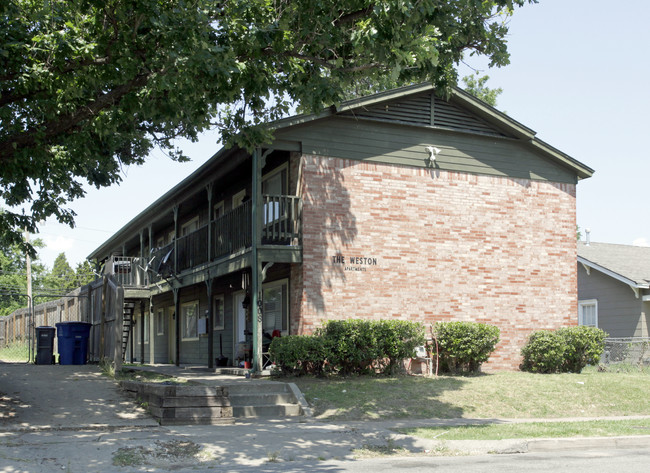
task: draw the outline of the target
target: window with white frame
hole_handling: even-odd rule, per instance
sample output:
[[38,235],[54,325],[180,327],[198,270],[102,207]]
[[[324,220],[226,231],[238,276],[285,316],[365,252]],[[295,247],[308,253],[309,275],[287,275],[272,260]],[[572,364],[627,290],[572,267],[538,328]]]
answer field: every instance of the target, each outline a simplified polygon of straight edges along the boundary
[[284,279],[263,285],[263,328],[267,333],[272,333],[275,329],[285,333],[288,329],[288,280]]
[[240,191],[233,195],[232,200],[232,209],[234,209],[239,206],[243,204],[245,197],[246,199],[246,189],[244,189]]
[[165,331],[165,310],[161,308],[156,311],[156,331],[157,335],[164,335]]
[[[267,174],[262,179],[262,195],[279,196],[285,194],[287,185],[287,171],[288,167],[286,163]],[[280,218],[280,201],[272,201],[264,204],[263,215],[263,223],[266,224],[274,221]]]
[[199,305],[198,300],[181,304],[181,332],[183,340],[189,340],[198,339],[198,317]]
[[224,316],[225,314],[224,307],[224,303],[225,299],[224,295],[216,295],[213,300],[213,310],[214,326],[213,330],[224,330],[225,326]]
[[181,236],[185,236],[197,230],[199,225],[199,218],[200,217],[196,216],[181,226]]
[[596,298],[591,300],[583,300],[578,302],[579,325],[584,325],[589,326],[598,327],[598,317],[597,302]]
[[224,201],[222,200],[213,206],[213,217],[215,220],[219,218],[224,215],[225,211]]

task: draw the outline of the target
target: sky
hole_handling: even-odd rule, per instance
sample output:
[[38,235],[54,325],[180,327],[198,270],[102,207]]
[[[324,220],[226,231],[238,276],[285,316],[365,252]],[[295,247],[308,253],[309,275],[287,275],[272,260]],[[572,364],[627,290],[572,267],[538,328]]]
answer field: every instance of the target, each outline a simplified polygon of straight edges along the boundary
[[[504,89],[497,101],[497,108],[537,133],[537,137],[595,170],[594,177],[580,181],[577,187],[577,222],[584,237],[586,229],[590,229],[591,241],[650,246],[650,218],[646,218],[650,156],[644,137],[650,128],[650,87],[644,86],[650,75],[650,53],[647,48],[647,20],[650,16],[650,2],[646,0],[624,0],[617,2],[598,0],[540,0],[539,4],[527,5],[516,11],[510,22],[508,46],[511,56],[509,66],[488,70],[486,60],[473,57],[466,59],[468,65],[490,76],[488,87]],[[89,189],[85,198],[69,205],[77,213],[75,229],[47,220],[36,237],[43,239],[47,246],[39,251],[41,261],[51,268],[57,255],[63,251],[73,267],[164,193],[199,167],[220,148],[217,133],[205,134],[197,143],[179,141],[178,145],[193,159],[190,163],[174,163],[159,150],[153,151],[145,166],[124,168],[122,184],[108,188]],[[460,77],[473,73],[467,65],[460,65]]]

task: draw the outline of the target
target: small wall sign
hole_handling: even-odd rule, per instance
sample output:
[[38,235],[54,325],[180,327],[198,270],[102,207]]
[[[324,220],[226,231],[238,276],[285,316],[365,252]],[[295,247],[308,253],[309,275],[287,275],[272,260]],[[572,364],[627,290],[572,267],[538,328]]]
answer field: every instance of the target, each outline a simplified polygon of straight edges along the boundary
[[369,267],[376,266],[378,265],[378,261],[377,257],[371,257],[347,256],[338,254],[331,257],[332,265],[338,265],[343,266],[343,271],[367,271]]

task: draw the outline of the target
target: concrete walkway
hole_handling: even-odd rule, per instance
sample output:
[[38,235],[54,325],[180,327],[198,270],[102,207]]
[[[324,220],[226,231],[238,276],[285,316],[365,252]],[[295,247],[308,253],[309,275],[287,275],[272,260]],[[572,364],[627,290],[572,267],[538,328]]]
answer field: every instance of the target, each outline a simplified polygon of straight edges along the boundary
[[[462,441],[424,440],[396,433],[395,429],[407,427],[500,422],[523,422],[523,420],[493,419],[438,419],[366,422],[329,422],[308,418],[273,420],[239,420],[233,425],[160,427],[122,393],[113,381],[103,376],[97,366],[49,366],[0,364],[0,471],[115,471],[115,465],[123,466],[128,471],[147,471],[158,468],[193,471],[215,468],[231,471],[240,467],[252,468],[279,462],[291,462],[292,468],[302,465],[320,465],[329,460],[354,460],[365,454],[382,453],[397,453],[401,455],[443,455],[534,452],[563,449],[650,448],[650,436],[576,439],[521,439],[494,441]],[[174,367],[159,367],[158,370],[206,384],[270,382],[239,377],[225,377],[195,370],[180,370]]]

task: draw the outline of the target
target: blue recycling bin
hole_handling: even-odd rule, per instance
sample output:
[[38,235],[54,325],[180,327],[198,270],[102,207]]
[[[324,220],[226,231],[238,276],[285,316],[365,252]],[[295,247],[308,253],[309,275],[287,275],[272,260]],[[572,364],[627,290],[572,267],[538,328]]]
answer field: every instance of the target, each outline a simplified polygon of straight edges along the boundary
[[88,343],[90,331],[92,324],[84,322],[62,322],[56,324],[58,344],[59,364],[64,365],[82,365],[86,364],[88,351]]

